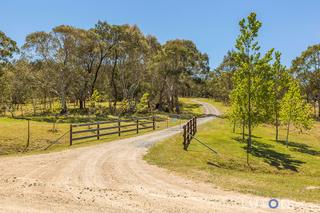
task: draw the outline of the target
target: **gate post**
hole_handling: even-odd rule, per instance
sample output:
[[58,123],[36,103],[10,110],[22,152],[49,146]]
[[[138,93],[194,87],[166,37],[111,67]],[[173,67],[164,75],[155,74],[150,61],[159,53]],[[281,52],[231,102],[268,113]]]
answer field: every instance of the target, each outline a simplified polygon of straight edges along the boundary
[[98,122],[97,127],[97,138],[99,141],[100,137],[100,124]]
[[121,124],[119,119],[118,121],[118,136],[122,135],[121,134]]
[[136,122],[136,129],[137,127],[136,132],[138,135],[139,131],[139,119],[137,119]]
[[70,124],[70,146],[72,146],[72,142],[73,138],[72,139],[73,134],[72,130],[73,132],[72,124]]
[[186,135],[187,137],[186,132],[187,131],[186,128],[187,128],[185,124],[183,127],[183,141],[184,149],[187,150],[187,146],[186,145],[187,143],[186,140],[187,142]]

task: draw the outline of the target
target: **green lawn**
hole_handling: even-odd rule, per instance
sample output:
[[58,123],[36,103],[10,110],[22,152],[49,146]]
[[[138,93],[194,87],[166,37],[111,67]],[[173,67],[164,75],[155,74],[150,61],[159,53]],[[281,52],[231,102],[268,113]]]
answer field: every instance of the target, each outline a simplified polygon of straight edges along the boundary
[[[291,132],[290,138],[289,149],[284,144],[284,140],[277,144],[274,140],[274,128],[270,126],[264,125],[254,129],[253,153],[250,156],[250,161],[251,169],[246,162],[246,157],[245,144],[242,140],[239,128],[236,133],[232,133],[232,125],[224,118],[217,118],[217,119],[205,124],[200,127],[196,137],[209,145],[220,154],[217,155],[207,149],[194,140],[192,141],[188,151],[184,151],[182,145],[182,135],[177,135],[153,146],[145,157],[148,162],[168,169],[191,178],[194,178],[209,182],[226,189],[270,197],[287,198],[320,203],[320,122],[316,123],[313,129],[307,133],[301,134],[297,131]],[[228,108],[222,104],[209,100],[201,99],[213,104],[221,111],[225,112]],[[285,138],[285,130],[282,129],[280,135],[281,140]]]
[[[40,115],[28,117],[31,119],[30,124],[30,143],[29,147],[25,152],[25,147],[27,142],[28,124],[27,120],[21,119],[16,119],[4,117],[0,117],[0,155],[25,154],[43,153],[44,152],[58,151],[70,148],[69,143],[69,133],[65,134],[70,128],[70,123],[74,123],[93,122],[99,120],[107,120],[112,117],[105,118],[101,117],[78,115],[75,116],[61,117],[56,125],[57,132],[52,131],[53,127],[53,122],[54,117],[45,115],[41,116]],[[168,122],[159,122],[156,124],[157,130],[166,128],[168,126],[178,125],[193,114],[200,115],[202,111],[200,105],[193,102],[189,98],[184,98],[180,101],[182,105],[182,112],[180,116],[168,113],[156,113],[156,115],[168,119]],[[129,132],[127,133],[123,133],[120,138],[118,135],[111,135],[103,137],[99,140],[93,139],[74,142],[72,148],[97,144],[112,141],[118,139],[136,136],[136,132]],[[43,150],[63,135],[66,135],[60,139],[59,142],[51,146],[47,150]],[[143,130],[138,134],[143,134],[153,131],[148,129],[147,130]],[[130,129],[135,127],[126,127]],[[182,121],[179,120],[181,116]]]

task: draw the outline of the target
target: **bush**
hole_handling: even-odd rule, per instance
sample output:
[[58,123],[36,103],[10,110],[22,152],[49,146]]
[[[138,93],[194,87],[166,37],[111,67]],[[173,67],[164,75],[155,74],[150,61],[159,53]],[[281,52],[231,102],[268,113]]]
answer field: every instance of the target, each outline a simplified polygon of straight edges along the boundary
[[140,100],[139,104],[137,106],[137,112],[140,113],[145,113],[149,112],[149,97],[150,97],[149,93],[144,93]]

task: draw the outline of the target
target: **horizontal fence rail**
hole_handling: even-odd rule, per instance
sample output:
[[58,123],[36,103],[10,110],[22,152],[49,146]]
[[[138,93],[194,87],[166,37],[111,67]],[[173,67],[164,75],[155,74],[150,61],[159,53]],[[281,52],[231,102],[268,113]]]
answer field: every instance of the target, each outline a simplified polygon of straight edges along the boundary
[[194,117],[188,121],[183,127],[183,145],[185,150],[187,150],[190,143],[195,134],[196,134],[197,130],[197,119],[198,118]]
[[98,140],[103,136],[113,135],[116,134],[120,137],[122,133],[133,132],[138,134],[140,130],[151,129],[156,130],[156,121],[163,121],[160,119],[157,120],[155,116],[151,117],[143,117],[130,119],[111,121],[98,122],[79,124],[70,124],[70,146],[76,141],[87,139],[95,138]]

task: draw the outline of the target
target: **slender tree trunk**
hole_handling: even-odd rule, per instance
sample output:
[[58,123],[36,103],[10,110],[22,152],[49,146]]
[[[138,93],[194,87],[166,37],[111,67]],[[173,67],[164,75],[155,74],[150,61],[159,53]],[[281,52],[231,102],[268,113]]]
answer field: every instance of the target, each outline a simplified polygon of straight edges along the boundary
[[60,113],[63,114],[67,113],[67,108],[66,99],[65,92],[63,91],[60,98],[61,105],[61,109]]
[[159,99],[157,109],[160,111],[164,110],[163,109],[163,96],[165,85],[166,84],[163,84],[160,90],[159,97]]
[[318,99],[318,118],[320,118],[320,99]]
[[233,125],[233,133],[235,133],[236,123],[234,120]]
[[242,140],[245,141],[245,121],[243,118],[242,125]]
[[251,76],[250,72],[252,71],[249,71],[248,88],[248,152],[252,151],[251,150],[252,140],[251,138],[252,134],[252,127],[251,118],[252,120],[251,116],[252,112],[251,114]]
[[290,119],[287,126],[286,142],[286,146],[288,147],[289,131],[290,129]]
[[113,103],[113,107],[112,112],[114,113],[116,110],[117,101],[118,97],[118,93],[116,84],[115,79],[116,69],[118,60],[118,56],[117,52],[116,52],[114,65],[112,69],[112,72],[110,81],[110,85],[112,88],[114,101]]
[[276,128],[276,142],[278,142],[279,130],[279,118],[277,110],[275,116],[277,117],[275,118],[276,122],[275,120],[276,124],[275,122]]

